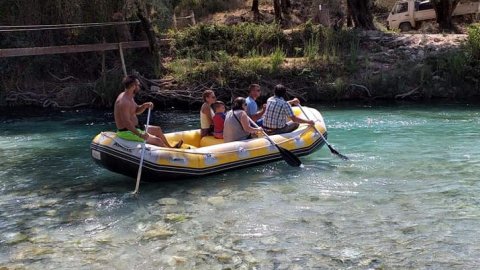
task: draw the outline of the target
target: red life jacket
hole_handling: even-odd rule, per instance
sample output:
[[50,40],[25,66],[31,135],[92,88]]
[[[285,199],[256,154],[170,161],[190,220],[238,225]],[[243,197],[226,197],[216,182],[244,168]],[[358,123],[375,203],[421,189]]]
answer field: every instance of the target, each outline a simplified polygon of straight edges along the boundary
[[215,113],[214,118],[213,116],[214,133],[214,137],[219,138],[223,138],[223,133],[225,117],[225,113]]

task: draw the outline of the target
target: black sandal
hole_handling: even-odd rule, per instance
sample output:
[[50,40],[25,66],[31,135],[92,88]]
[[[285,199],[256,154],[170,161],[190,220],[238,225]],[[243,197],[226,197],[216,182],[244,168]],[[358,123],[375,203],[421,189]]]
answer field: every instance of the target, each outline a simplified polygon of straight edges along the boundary
[[178,143],[174,145],[174,148],[181,148],[181,147],[183,144],[183,140],[181,140],[177,142]]

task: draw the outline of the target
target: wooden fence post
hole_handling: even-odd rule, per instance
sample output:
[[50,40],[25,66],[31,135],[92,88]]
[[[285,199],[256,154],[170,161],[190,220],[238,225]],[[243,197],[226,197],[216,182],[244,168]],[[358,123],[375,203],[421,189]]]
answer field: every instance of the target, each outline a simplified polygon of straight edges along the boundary
[[176,31],[177,29],[177,21],[175,13],[173,15],[173,26]]
[[190,16],[191,18],[192,25],[195,25],[196,23],[194,12],[192,9]]
[[119,51],[121,60],[122,68],[124,75],[125,76],[127,76],[127,71],[124,58],[123,50],[122,46],[122,42],[119,42]]
[[328,27],[332,26],[330,24],[330,11],[328,6],[326,5],[319,5],[318,15],[319,23],[324,26]]
[[[103,86],[105,87],[106,85],[106,55],[105,51],[102,51],[102,64],[101,62],[102,68],[102,72],[101,70]],[[103,39],[103,44],[107,43],[106,42],[104,36]]]

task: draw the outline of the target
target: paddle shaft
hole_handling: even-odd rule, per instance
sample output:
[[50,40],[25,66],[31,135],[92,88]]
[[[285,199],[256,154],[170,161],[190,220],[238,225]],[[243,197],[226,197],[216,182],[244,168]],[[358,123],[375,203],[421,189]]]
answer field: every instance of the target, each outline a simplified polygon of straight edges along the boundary
[[[293,167],[298,167],[302,166],[302,164],[299,158],[294,154],[286,149],[283,148],[274,142],[264,130],[262,130],[262,132],[266,139],[277,148],[279,152],[282,157],[287,163],[288,164]],[[258,128],[258,126],[253,120],[249,118],[250,124],[251,122],[254,126],[254,127]]]
[[[142,150],[139,167],[137,175],[137,177],[135,189],[133,193],[136,194],[138,194],[140,181],[141,177],[143,164],[145,151],[146,145],[146,140],[144,140],[142,146]],[[147,132],[150,119],[151,110],[150,106],[148,110],[147,121],[145,127],[145,132]]]
[[[321,137],[328,147],[330,151],[334,154],[339,156],[340,157],[345,160],[348,160],[349,158],[341,154],[331,146],[321,132],[317,129],[315,125],[314,124],[314,128]],[[307,119],[310,120],[310,119],[306,113],[303,108],[299,103],[298,106]]]
[[[270,138],[266,132],[262,129],[262,132],[266,139],[272,144],[278,147],[278,145]],[[250,123],[252,123],[254,127],[259,128],[259,127],[253,120],[249,118]]]

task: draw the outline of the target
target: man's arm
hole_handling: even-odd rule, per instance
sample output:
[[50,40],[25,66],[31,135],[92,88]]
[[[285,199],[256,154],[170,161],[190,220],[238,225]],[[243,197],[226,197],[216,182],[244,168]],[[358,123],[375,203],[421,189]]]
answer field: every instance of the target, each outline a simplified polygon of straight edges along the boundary
[[141,105],[137,105],[135,112],[138,115],[143,113],[146,109],[150,107],[152,109],[153,109],[153,105],[154,106],[152,102],[146,102]]
[[251,116],[251,119],[255,122],[260,119],[261,119],[262,115],[263,116],[265,112],[265,108],[264,106],[261,110]]
[[254,105],[251,103],[247,103],[247,115],[255,122],[261,118],[265,112],[265,110],[266,104],[263,105],[261,110],[260,111],[256,111],[256,104]]
[[298,116],[292,115],[294,116],[291,116],[292,121],[298,123],[305,123],[313,126],[315,124],[313,120],[306,120],[302,118],[296,117]]
[[[314,121],[312,120],[306,120],[302,118],[300,118],[294,115],[293,111],[289,104],[290,101],[285,104],[286,107],[285,108],[286,111],[288,116],[290,117],[293,122],[300,123],[305,123],[313,126],[314,125]],[[293,103],[299,104],[299,100],[297,98],[295,98],[291,100]]]
[[287,101],[290,106],[292,106],[300,104],[300,102],[298,98],[294,98],[294,99]]

